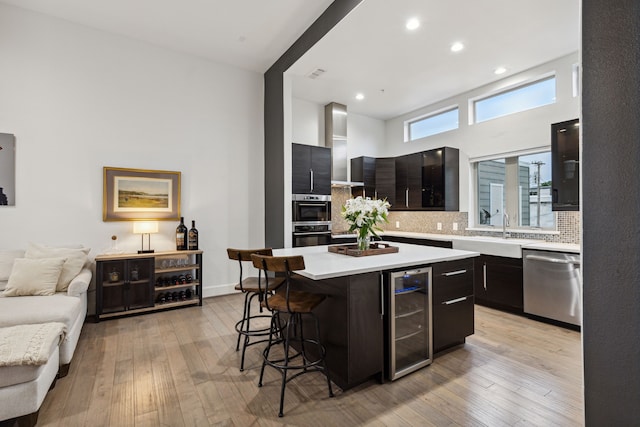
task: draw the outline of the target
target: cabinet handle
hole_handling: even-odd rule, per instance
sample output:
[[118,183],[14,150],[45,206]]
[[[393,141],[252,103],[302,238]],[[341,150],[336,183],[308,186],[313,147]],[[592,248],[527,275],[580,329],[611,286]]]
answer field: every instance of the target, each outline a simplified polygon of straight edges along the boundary
[[457,275],[464,274],[468,271],[465,269],[461,270],[459,270],[450,272],[442,273],[442,277],[443,276],[447,277]]
[[381,318],[384,317],[385,313],[384,302],[385,302],[384,293],[385,295],[384,284],[384,277],[382,272],[380,272],[380,280],[381,300]]
[[310,191],[313,192],[314,188],[314,174],[312,169],[310,169]]
[[377,199],[378,197],[378,195],[377,190],[374,190],[374,198]]
[[466,297],[463,297],[447,301],[446,301],[441,304],[445,305],[449,305],[453,304],[467,300],[468,297],[464,296]]
[[483,285],[485,292],[487,289],[487,268],[486,261],[483,265]]
[[409,206],[408,200],[409,198],[409,191],[408,187],[405,191],[405,204],[408,209]]

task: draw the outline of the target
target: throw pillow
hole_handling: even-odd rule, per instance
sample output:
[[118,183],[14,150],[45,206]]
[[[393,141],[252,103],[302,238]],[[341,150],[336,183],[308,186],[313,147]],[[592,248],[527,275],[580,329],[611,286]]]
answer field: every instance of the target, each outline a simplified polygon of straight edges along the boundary
[[56,287],[57,292],[66,291],[72,279],[78,275],[87,261],[90,248],[84,248],[78,249],[74,248],[54,247],[50,247],[42,244],[30,243],[25,253],[25,257],[33,259],[52,258],[64,258],[66,259]]
[[3,295],[7,297],[16,296],[24,296],[39,295],[46,296],[55,294],[57,283],[62,271],[65,260],[64,258],[33,259],[23,258],[17,258],[14,263],[13,268]]
[[7,281],[10,275],[13,265],[15,259],[24,257],[24,250],[4,250],[0,252],[0,281]]

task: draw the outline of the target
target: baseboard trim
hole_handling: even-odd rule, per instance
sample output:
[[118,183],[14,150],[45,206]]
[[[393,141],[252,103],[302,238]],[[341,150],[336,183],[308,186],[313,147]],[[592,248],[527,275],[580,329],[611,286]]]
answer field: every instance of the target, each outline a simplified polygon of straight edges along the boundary
[[203,294],[203,298],[205,298],[226,295],[236,293],[235,286],[234,284],[224,284],[220,285],[204,287],[202,290]]

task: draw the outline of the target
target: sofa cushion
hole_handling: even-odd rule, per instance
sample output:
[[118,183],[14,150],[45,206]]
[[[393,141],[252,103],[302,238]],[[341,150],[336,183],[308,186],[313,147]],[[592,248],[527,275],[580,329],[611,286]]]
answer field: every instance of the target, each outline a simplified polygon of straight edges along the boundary
[[6,287],[8,281],[6,280],[0,280],[0,291],[3,291]]
[[32,324],[52,322],[59,322],[64,323],[68,331],[72,330],[75,322],[80,315],[84,319],[83,306],[83,299],[69,296],[65,293],[57,293],[52,296],[35,296],[14,298],[4,297],[0,294],[0,327],[13,326],[23,324]]
[[24,250],[2,250],[0,253],[0,282],[7,281],[11,273],[11,272],[15,258],[24,258]]
[[58,347],[59,343],[55,340],[52,344],[50,351],[50,358],[46,365],[28,365],[6,366],[1,368],[0,383],[0,388],[24,383],[35,380],[39,377],[46,368],[48,363],[53,363],[58,364],[59,357],[55,357],[59,351]]
[[27,296],[40,295],[45,296],[54,294],[65,260],[64,258],[49,258],[37,259],[19,258],[14,261],[14,265],[6,287],[2,294],[6,297],[13,296]]
[[66,290],[72,279],[78,275],[84,266],[88,259],[88,254],[91,248],[80,248],[52,247],[41,244],[33,243],[29,243],[28,247],[25,253],[26,258],[36,259],[60,257],[66,259],[55,290],[59,292]]

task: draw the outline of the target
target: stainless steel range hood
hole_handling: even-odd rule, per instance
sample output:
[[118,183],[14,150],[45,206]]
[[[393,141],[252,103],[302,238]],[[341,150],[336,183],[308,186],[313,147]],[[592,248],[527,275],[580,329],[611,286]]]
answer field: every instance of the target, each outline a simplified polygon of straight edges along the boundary
[[364,182],[353,182],[349,180],[348,171],[347,130],[347,106],[333,102],[325,106],[325,146],[332,149],[332,187],[347,187],[364,186]]

